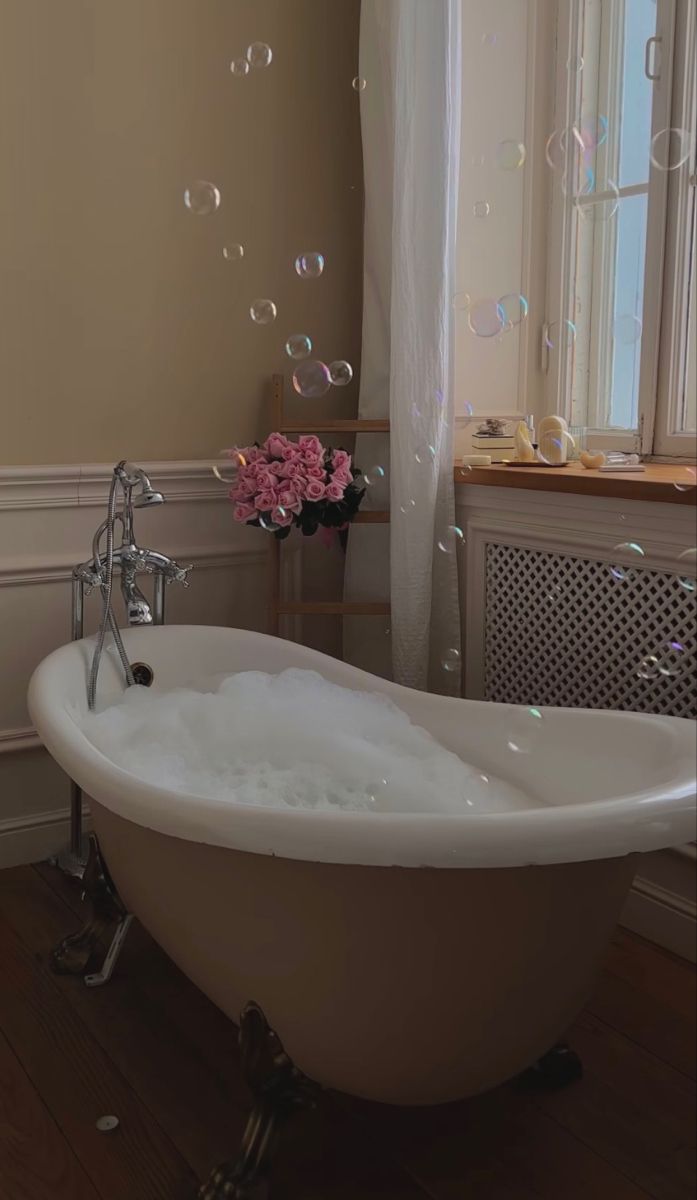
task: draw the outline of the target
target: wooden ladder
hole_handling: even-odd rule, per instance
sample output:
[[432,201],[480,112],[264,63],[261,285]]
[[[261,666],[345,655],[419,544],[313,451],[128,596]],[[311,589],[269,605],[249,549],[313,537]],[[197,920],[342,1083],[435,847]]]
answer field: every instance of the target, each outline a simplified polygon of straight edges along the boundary
[[[344,601],[292,602],[284,601],[281,594],[281,551],[282,541],[272,536],[269,540],[270,549],[269,592],[269,633],[279,637],[280,616],[313,615],[390,616],[390,604],[386,602],[348,602]],[[284,411],[284,376],[275,373],[272,377],[272,431],[290,435],[338,433],[389,433],[389,421],[384,419],[327,420],[321,423],[286,421]],[[350,524],[387,524],[390,519],[389,511],[359,511]]]

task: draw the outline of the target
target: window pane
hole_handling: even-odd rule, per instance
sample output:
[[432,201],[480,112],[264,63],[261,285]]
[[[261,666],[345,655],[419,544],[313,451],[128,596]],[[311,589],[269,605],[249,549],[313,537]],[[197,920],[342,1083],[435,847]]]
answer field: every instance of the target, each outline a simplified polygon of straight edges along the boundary
[[621,198],[617,215],[617,231],[614,270],[614,277],[610,278],[611,353],[612,357],[609,425],[635,429],[638,423],[639,382],[648,202],[648,195]]
[[697,430],[697,320],[696,316],[697,304],[697,198],[695,186],[692,190],[692,233],[689,245],[690,265],[690,277],[687,322],[687,338],[684,391],[678,432],[692,432]]
[[[651,134],[652,84],[645,74],[645,49],[647,40],[655,34],[657,9],[656,0],[625,0],[622,70],[620,85],[620,103],[617,126],[620,140],[619,155],[619,187],[645,182],[649,179]],[[655,71],[659,60],[649,62],[649,69]]]

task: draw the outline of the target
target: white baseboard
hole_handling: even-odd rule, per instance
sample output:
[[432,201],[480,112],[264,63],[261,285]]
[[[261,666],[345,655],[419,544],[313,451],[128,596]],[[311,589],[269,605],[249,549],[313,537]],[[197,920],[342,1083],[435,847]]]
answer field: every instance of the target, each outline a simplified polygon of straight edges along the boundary
[[647,879],[636,877],[619,922],[633,932],[694,963],[697,959],[697,906],[694,902],[676,894]]
[[[69,840],[69,809],[58,809],[40,813],[0,820],[0,869],[43,861],[65,849]],[[85,826],[89,827],[88,810],[84,809]]]

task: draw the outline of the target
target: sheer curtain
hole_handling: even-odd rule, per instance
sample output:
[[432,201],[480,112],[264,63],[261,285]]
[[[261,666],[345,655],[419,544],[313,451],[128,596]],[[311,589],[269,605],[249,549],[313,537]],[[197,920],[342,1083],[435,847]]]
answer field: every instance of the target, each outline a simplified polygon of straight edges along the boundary
[[[457,574],[457,538],[454,534],[452,326],[459,159],[460,66],[460,0],[362,0],[360,70],[367,83],[361,95],[365,190],[363,347],[359,416],[390,416],[390,439],[361,435],[355,457],[364,470],[390,464],[389,480],[381,484],[379,470],[369,490],[368,505],[385,507],[389,485],[390,529],[357,527],[351,535],[346,573],[346,597],[373,598],[383,592],[391,596],[392,677],[409,687],[459,693],[460,628]],[[360,632],[347,630],[345,649],[348,659],[377,670],[374,618],[361,620]]]

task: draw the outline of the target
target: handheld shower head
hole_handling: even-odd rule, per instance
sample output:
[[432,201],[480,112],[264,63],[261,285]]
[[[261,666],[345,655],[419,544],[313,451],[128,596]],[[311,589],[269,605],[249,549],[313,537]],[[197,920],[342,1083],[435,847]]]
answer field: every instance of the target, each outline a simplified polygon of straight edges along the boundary
[[148,506],[166,502],[163,494],[153,489],[149,478],[142,468],[128,462],[121,462],[118,469],[124,490],[129,490],[139,484],[140,491],[132,501],[133,508],[143,508]]
[[139,494],[133,499],[133,508],[143,508],[151,505],[160,504],[165,502],[165,498],[163,494],[154,490],[149,485],[143,487]]

